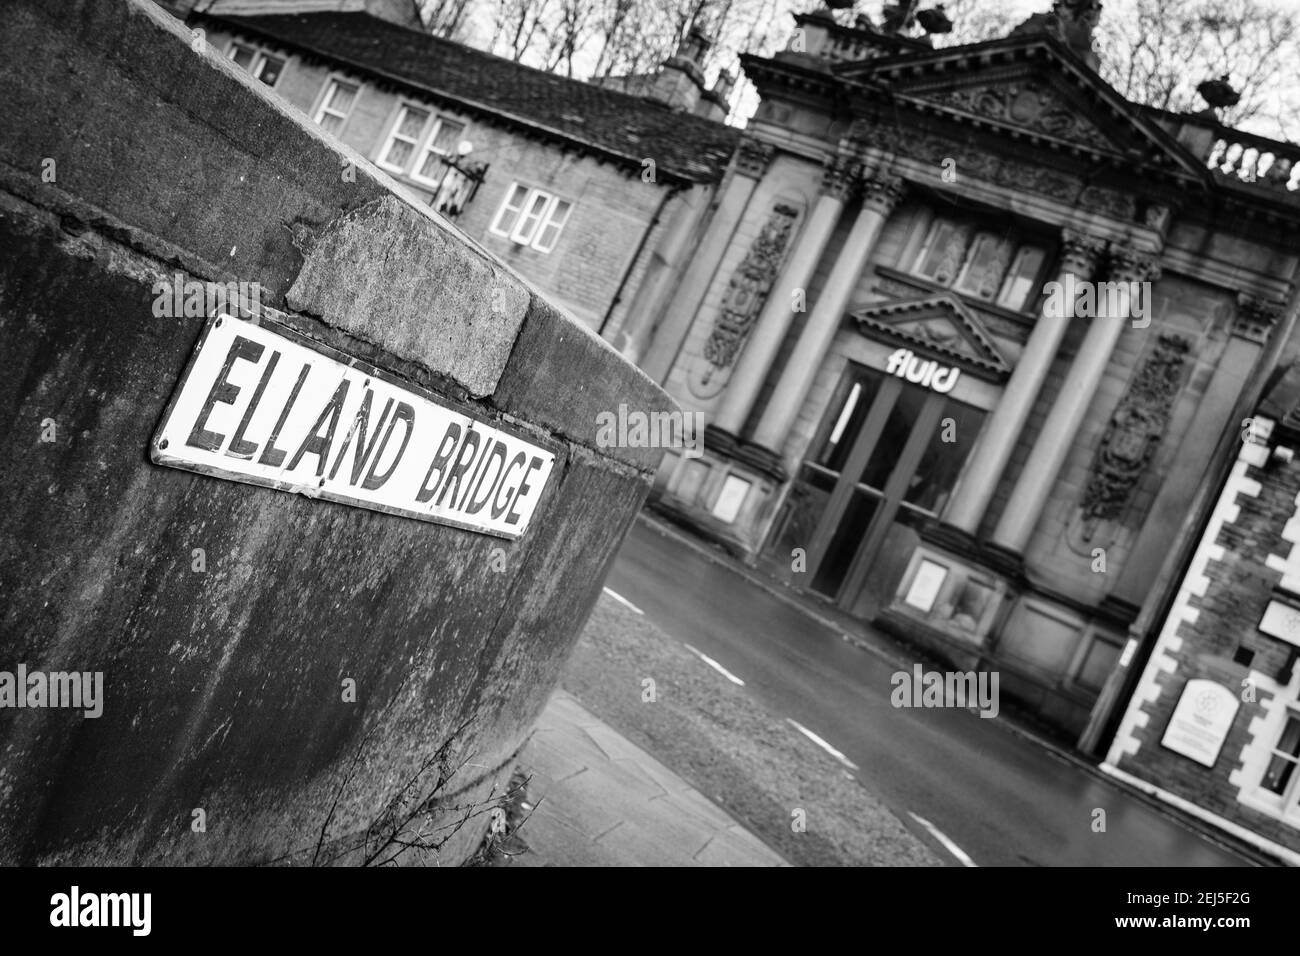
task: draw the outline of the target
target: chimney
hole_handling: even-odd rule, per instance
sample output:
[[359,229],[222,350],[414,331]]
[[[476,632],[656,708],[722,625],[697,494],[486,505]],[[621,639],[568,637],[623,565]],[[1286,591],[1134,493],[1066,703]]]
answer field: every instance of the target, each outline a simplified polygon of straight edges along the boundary
[[665,61],[646,94],[650,98],[676,109],[695,112],[702,96],[708,93],[702,68],[704,57],[711,45],[709,40],[694,26],[679,45],[675,54]]
[[694,111],[698,115],[721,122],[725,120],[731,109],[730,99],[736,82],[736,75],[725,69],[720,71],[713,87],[702,95]]

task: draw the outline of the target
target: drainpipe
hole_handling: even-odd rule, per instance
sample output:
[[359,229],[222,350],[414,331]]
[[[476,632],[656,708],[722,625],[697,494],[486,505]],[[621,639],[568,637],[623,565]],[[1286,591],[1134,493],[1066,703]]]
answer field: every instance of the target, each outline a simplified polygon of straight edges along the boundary
[[621,300],[627,284],[653,231],[657,225],[668,201],[680,191],[681,185],[673,185],[664,192],[656,209],[636,248],[620,281],[609,307],[602,320],[598,329],[598,335],[603,337],[607,326]]

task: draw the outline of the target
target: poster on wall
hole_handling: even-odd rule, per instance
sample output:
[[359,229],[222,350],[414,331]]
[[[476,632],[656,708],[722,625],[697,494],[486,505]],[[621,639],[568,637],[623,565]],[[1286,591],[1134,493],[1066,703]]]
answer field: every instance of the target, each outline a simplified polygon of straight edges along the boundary
[[1213,681],[1202,679],[1190,679],[1186,684],[1161,741],[1162,746],[1188,757],[1207,767],[1213,767],[1241,702],[1231,690]]

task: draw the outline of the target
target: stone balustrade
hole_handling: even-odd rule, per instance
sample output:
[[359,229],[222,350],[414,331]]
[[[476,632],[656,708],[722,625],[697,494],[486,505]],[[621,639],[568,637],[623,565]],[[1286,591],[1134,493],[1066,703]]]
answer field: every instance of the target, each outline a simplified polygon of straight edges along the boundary
[[1300,187],[1300,147],[1229,129],[1223,127],[1205,159],[1208,167],[1225,176],[1234,176],[1244,182],[1260,184],[1293,192]]

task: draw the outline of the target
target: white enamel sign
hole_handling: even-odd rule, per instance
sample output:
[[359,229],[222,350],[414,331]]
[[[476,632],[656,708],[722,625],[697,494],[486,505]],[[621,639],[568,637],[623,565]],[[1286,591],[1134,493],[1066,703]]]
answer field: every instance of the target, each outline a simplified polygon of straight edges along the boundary
[[1161,742],[1162,746],[1186,756],[1208,767],[1213,767],[1237,711],[1240,702],[1232,691],[1212,681],[1203,679],[1192,679],[1187,681]]
[[378,511],[465,528],[512,539],[526,532],[555,464],[553,454],[510,433],[475,420],[390,379],[384,373],[276,325],[221,315],[211,318],[151,445],[154,463],[237,481],[270,487]]

